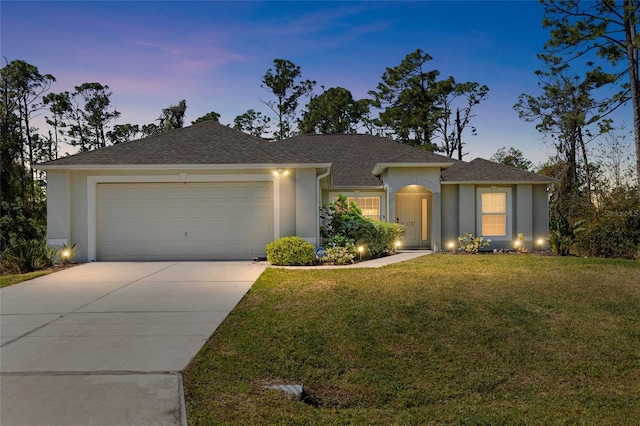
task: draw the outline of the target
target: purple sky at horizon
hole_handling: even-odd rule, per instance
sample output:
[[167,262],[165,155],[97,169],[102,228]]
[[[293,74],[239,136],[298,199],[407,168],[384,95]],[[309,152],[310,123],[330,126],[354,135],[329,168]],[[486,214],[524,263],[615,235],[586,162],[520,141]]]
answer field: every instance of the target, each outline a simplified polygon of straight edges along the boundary
[[51,91],[72,91],[74,86],[93,81],[108,85],[113,93],[112,100],[122,115],[117,123],[151,123],[160,115],[162,109],[183,99],[187,102],[186,124],[212,110],[221,114],[221,123],[228,124],[249,108],[270,113],[260,99],[270,99],[269,93],[260,87],[261,78],[276,58],[288,59],[301,67],[303,77],[317,81],[316,94],[321,92],[320,87],[346,87],[359,100],[375,89],[385,68],[398,65],[407,54],[419,48],[433,57],[425,68],[439,70],[441,79],[450,75],[458,81],[474,81],[490,87],[489,98],[478,106],[472,123],[477,129],[477,136],[465,133],[467,161],[477,157],[489,158],[501,146],[515,146],[536,164],[544,162],[553,148],[543,144],[534,124],[520,120],[513,107],[521,93],[537,93],[537,78],[533,72],[541,66],[537,57],[548,37],[548,32],[542,28],[543,7],[536,1],[346,2],[97,1],[2,1],[0,7],[2,56],[9,60],[22,59],[57,77]]

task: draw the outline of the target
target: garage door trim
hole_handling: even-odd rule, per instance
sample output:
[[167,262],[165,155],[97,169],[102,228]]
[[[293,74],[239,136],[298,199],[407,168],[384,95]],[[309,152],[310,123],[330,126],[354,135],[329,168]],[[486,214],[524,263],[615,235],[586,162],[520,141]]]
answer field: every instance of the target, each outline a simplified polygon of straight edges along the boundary
[[191,183],[224,182],[232,183],[237,182],[260,182],[269,181],[273,182],[273,221],[274,241],[280,233],[280,187],[278,177],[272,174],[240,174],[218,175],[189,175],[185,173],[170,175],[125,175],[103,176],[87,176],[87,227],[88,261],[97,261],[97,185],[101,183]]

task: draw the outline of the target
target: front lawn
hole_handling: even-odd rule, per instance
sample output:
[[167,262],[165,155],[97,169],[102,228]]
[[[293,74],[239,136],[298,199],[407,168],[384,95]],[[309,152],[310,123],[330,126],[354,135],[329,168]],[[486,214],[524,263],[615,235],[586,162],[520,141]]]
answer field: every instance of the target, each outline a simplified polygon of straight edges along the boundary
[[9,274],[0,276],[0,288],[2,288],[35,278],[41,276],[46,275],[54,271],[51,268],[46,270],[41,270],[27,273],[17,274]]
[[[519,255],[433,255],[379,269],[307,270],[268,269],[183,373],[189,424],[510,424],[632,424],[640,418],[640,262]],[[274,384],[303,384],[309,393],[308,404],[263,386]]]

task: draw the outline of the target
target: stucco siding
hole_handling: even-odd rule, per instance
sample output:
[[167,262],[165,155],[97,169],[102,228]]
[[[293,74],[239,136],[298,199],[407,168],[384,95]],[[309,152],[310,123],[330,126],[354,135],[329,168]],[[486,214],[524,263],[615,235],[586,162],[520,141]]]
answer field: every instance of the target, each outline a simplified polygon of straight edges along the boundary
[[49,173],[47,177],[47,211],[57,213],[54,215],[47,215],[47,244],[54,247],[60,247],[64,244],[69,244],[71,237],[70,221],[71,223],[70,210],[71,195],[70,192],[70,174],[65,171],[55,171]]
[[[548,194],[546,185],[533,185],[533,192],[532,196],[533,202],[533,241],[535,249],[542,249],[548,247],[549,221],[549,217]],[[540,240],[542,244],[538,242]]]
[[460,235],[459,230],[459,185],[443,185],[441,193],[442,228],[442,250],[451,250],[450,243],[457,244],[457,237]]
[[466,233],[470,233],[474,235],[478,233],[476,230],[476,196],[475,185],[469,184],[460,184],[458,192],[458,204],[459,208],[458,215],[459,220],[458,231],[459,235],[462,235]]
[[316,197],[316,174],[315,169],[300,169],[296,171],[295,182],[295,234],[316,245],[316,229],[318,212],[316,206],[317,202]]
[[528,184],[519,184],[516,188],[514,200],[515,214],[515,220],[513,234],[516,238],[520,234],[524,234],[524,244],[527,249],[532,249],[533,233],[533,197],[532,185]]
[[81,262],[85,262],[89,260],[88,245],[88,235],[87,182],[88,173],[76,172],[71,172],[71,187],[71,243],[77,244],[76,251],[76,259]]
[[277,238],[284,236],[296,235],[296,188],[297,170],[292,170],[290,174],[280,179],[280,235],[274,236]]

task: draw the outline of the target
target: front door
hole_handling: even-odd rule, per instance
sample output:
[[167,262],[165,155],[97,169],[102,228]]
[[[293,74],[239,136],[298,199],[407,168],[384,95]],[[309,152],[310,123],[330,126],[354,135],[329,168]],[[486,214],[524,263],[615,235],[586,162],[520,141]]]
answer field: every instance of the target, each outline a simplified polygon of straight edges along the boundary
[[407,231],[403,240],[403,246],[408,247],[421,247],[426,244],[427,236],[426,204],[427,199],[425,195],[417,193],[398,193],[395,198],[396,202],[396,221],[404,226]]

